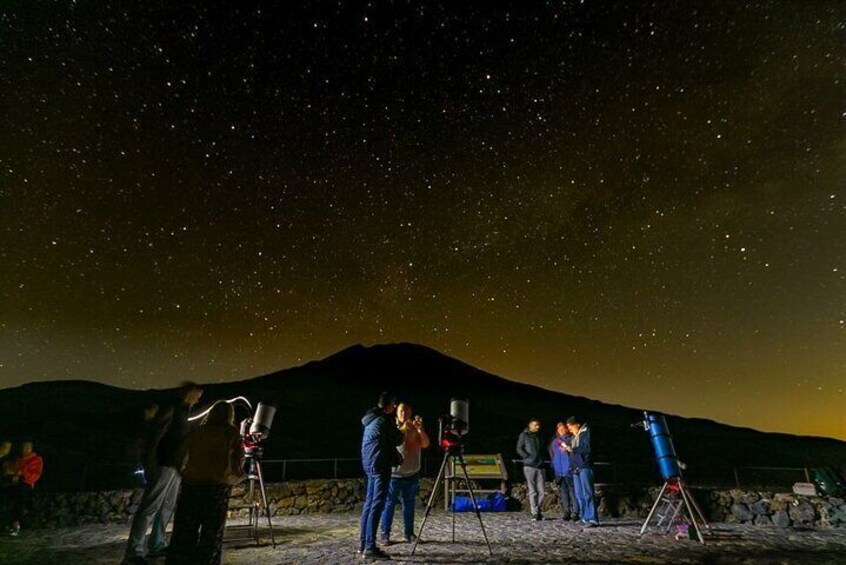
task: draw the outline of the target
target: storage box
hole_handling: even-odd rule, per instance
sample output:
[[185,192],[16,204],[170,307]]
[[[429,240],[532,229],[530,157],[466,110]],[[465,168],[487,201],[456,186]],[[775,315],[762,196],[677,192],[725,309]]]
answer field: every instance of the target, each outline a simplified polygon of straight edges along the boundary
[[793,492],[798,495],[807,496],[817,496],[819,495],[816,484],[812,483],[798,482],[793,484]]

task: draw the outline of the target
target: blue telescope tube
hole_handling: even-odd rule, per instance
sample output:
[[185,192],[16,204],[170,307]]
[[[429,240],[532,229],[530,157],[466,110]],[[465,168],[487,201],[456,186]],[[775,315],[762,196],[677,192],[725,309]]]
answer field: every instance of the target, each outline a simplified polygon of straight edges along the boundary
[[664,415],[654,413],[644,412],[644,425],[649,434],[655,453],[662,478],[665,480],[675,479],[681,476],[681,471],[678,460]]

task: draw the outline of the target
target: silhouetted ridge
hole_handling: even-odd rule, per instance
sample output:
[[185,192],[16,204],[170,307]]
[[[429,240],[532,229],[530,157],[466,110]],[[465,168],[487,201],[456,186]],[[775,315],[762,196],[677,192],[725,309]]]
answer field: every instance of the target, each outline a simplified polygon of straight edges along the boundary
[[[243,381],[205,385],[204,403],[239,395],[277,405],[277,416],[265,448],[269,458],[352,458],[358,455],[361,434],[360,421],[362,413],[375,404],[378,394],[386,389],[411,402],[435,434],[438,416],[448,411],[450,398],[461,397],[470,400],[471,432],[467,439],[467,452],[499,452],[511,460],[517,436],[531,415],[542,419],[542,435],[552,435],[555,422],[574,414],[585,416],[593,428],[596,460],[612,462],[618,479],[654,477],[655,465],[647,434],[629,426],[642,417],[640,409],[612,405],[503,379],[423,345],[404,343],[364,346],[357,343],[321,360]],[[114,464],[126,463],[128,439],[139,418],[141,407],[152,399],[164,404],[171,402],[173,390],[131,391],[83,381],[38,383],[0,391],[0,435],[18,437],[24,434],[34,437],[47,461],[81,467],[91,461]],[[846,459],[846,443],[831,439],[807,438],[737,428],[705,420],[668,417],[678,454],[689,466],[688,477],[731,476],[731,467],[749,465],[792,467],[838,464]]]

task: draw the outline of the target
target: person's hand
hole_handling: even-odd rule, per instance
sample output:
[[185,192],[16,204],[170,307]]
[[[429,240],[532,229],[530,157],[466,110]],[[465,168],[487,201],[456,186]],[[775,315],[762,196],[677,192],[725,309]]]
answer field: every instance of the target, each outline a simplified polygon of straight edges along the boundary
[[418,415],[414,417],[412,424],[418,431],[422,430],[423,426],[423,421],[422,417]]

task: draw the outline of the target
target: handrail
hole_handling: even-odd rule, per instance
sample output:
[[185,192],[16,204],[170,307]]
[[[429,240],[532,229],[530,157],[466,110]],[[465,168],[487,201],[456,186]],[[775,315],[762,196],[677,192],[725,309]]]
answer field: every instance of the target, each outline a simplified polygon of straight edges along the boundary
[[[323,458],[286,458],[262,459],[262,463],[267,466],[281,466],[281,480],[286,481],[290,473],[290,466],[309,464],[328,464],[331,468],[330,473],[313,473],[321,476],[315,478],[326,478],[328,474],[332,479],[349,478],[360,475],[359,470],[349,475],[342,476],[341,465],[360,462],[360,457],[327,457]],[[99,461],[84,463],[78,467],[80,474],[72,473],[78,477],[79,491],[84,491],[93,477],[98,476],[97,470],[104,471],[119,469],[129,470],[130,465],[126,463],[103,462]],[[737,489],[741,488],[741,471],[801,472],[804,476],[805,482],[812,482],[812,466],[799,467],[759,466],[750,465],[732,467],[733,482]],[[611,473],[608,482],[599,484],[617,484],[618,467],[615,463],[607,461],[593,462],[594,466],[610,469]],[[441,457],[429,456],[423,456],[421,474],[428,477],[429,462],[439,460]],[[517,465],[523,462],[519,459],[508,459],[513,471]],[[68,485],[76,481],[71,478],[63,484]],[[763,484],[776,485],[775,481]],[[512,474],[513,477],[521,474]]]

